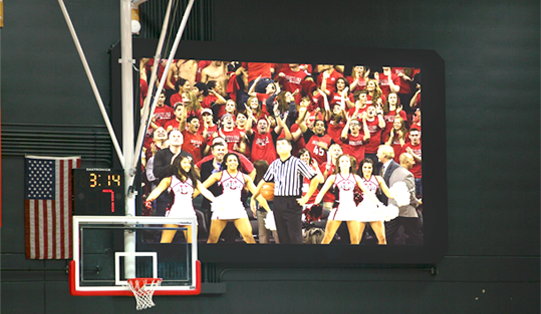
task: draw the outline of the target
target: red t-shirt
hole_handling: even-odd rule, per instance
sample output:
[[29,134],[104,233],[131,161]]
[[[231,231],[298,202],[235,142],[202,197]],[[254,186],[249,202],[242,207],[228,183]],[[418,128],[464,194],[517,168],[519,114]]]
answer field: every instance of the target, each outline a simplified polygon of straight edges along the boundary
[[[298,140],[291,143],[292,145],[292,150],[291,155],[294,156],[298,156],[301,149],[304,148],[306,144],[303,136],[301,135]],[[299,128],[298,124],[296,123],[291,126],[290,132],[292,133],[296,133]],[[285,138],[285,131],[282,130],[282,131],[278,138]]]
[[320,164],[327,162],[327,150],[322,148],[316,144],[321,143],[326,144],[327,148],[331,145],[332,139],[328,134],[322,136],[318,136],[314,134],[306,143],[305,147],[310,153],[313,159],[314,159]]
[[[342,97],[339,93],[335,92],[332,92],[329,98],[329,104],[332,110],[332,107],[334,104],[341,103]],[[352,103],[356,102],[354,100],[353,94],[352,93],[348,93],[347,97]],[[347,99],[344,101],[347,102]],[[347,109],[347,105],[346,103],[346,107]]]
[[[358,79],[358,83],[357,84],[350,92],[360,91],[365,90],[366,86],[366,82],[367,83],[365,79],[361,77],[361,78]],[[350,85],[351,86],[354,81],[354,78],[350,76],[349,76],[345,79],[347,79]]]
[[170,120],[164,124],[163,128],[169,132],[171,130],[168,130],[169,126],[170,126],[174,129],[178,130],[182,132],[186,130],[179,130],[180,122],[175,119],[172,119]]
[[343,153],[352,156],[356,158],[356,162],[357,168],[360,163],[365,157],[365,147],[367,143],[364,139],[364,133],[360,132],[358,136],[353,136],[349,133],[346,140],[343,140],[344,145],[342,145]]
[[338,124],[335,124],[335,122],[331,120],[327,125],[327,133],[334,141],[338,143],[340,142],[341,134],[345,125],[345,123],[342,119]]
[[201,135],[197,134],[193,134],[187,131],[183,131],[182,133],[184,137],[184,141],[182,146],[182,150],[188,152],[192,155],[194,159],[194,163],[199,162],[202,158],[202,154],[204,149],[206,145],[205,139]]
[[[208,128],[207,129],[207,135],[205,139],[207,141],[207,145],[212,145],[212,141],[214,137],[214,134],[218,133],[218,127],[216,124]],[[204,124],[202,124],[198,131],[198,134],[203,135],[203,133],[205,129]]]
[[359,110],[356,116],[354,116],[352,115],[355,113],[356,107],[354,107],[350,108],[348,112],[348,116],[353,116],[353,119],[354,118],[359,120],[360,121],[361,121],[361,117],[363,112],[366,112],[369,106],[367,104],[365,107]]
[[279,71],[285,74],[285,77],[281,77],[277,76],[279,81],[283,86],[284,90],[292,93],[299,89],[299,95],[302,89],[301,83],[308,74],[304,71],[300,70],[296,72],[292,71],[288,64]]
[[271,69],[275,68],[275,64],[273,63],[250,62],[243,62],[242,65],[248,72],[248,82],[250,82],[254,80],[260,76],[260,74],[262,78],[272,78],[272,74]]
[[[336,80],[341,77],[343,77],[343,75],[339,72],[334,69],[333,70],[330,75],[327,79],[326,84],[326,90],[330,91],[331,92],[335,92],[336,90]],[[317,80],[317,84],[319,88],[321,88],[323,79],[323,73],[320,73]]]
[[174,114],[174,110],[171,107],[167,106],[163,106],[161,107],[156,107],[154,113],[155,120],[154,123],[159,126],[163,126],[170,120],[175,118]]
[[[388,138],[388,136],[393,126],[394,120],[396,116],[396,110],[392,110],[383,116],[386,123],[386,126],[382,133],[383,138]],[[403,119],[406,124],[407,122],[407,116],[404,110],[401,110],[398,115]]]
[[383,129],[379,126],[379,116],[376,116],[373,121],[366,121],[368,129],[370,133],[370,138],[369,143],[366,144],[365,149],[365,153],[371,154],[375,154],[381,144],[381,137]]
[[169,100],[169,105],[172,107],[174,107],[175,104],[179,102],[182,103],[183,103],[182,95],[178,93],[172,94]]
[[[422,154],[421,143],[417,144],[419,145],[412,145],[411,141],[407,143],[403,146],[401,151],[400,154],[407,152],[407,148],[410,147],[415,155],[422,157]],[[413,174],[415,178],[422,178],[422,163],[420,163],[416,160],[415,159],[415,163],[413,166],[409,171]]]
[[[379,85],[385,98],[388,96],[391,91],[390,88],[390,84],[389,77],[384,75],[382,72],[379,76]],[[394,84],[395,85],[400,85],[400,79],[397,75],[397,74],[391,72],[391,78],[390,78]]]
[[210,94],[204,97],[202,104],[201,102],[201,105],[204,110],[206,108],[211,109],[211,106],[214,101],[214,103],[218,100],[217,96],[213,95],[214,94]]
[[235,127],[232,131],[228,132],[222,129],[220,132],[225,136],[225,139],[228,145],[228,150],[230,151],[234,151],[233,147],[236,143],[239,147],[242,137],[244,133],[237,128]]
[[253,138],[251,152],[251,161],[254,162],[257,160],[266,160],[270,166],[270,164],[277,159],[277,155],[273,137],[271,133],[272,131],[265,134],[261,134],[255,130],[254,130],[253,134]]

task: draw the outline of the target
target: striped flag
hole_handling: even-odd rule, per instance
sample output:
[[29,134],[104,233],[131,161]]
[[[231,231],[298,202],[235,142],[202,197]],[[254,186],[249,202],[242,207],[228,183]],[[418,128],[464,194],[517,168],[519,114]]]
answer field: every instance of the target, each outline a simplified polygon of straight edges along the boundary
[[67,259],[72,258],[72,225],[72,203],[71,199],[72,191],[71,179],[72,175],[71,170],[80,166],[80,157],[69,157],[63,158],[30,156],[26,156],[25,165],[25,216],[26,238],[26,257],[32,259]]

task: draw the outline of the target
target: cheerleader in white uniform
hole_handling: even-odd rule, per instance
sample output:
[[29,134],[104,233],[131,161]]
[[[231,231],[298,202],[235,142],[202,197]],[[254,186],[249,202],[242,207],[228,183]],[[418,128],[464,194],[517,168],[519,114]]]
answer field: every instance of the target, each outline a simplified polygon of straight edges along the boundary
[[[378,240],[378,245],[383,245],[387,244],[386,242],[384,224],[385,216],[385,206],[378,206],[382,204],[378,201],[376,204],[371,198],[367,197],[367,193],[363,191],[363,200],[358,206],[360,214],[359,218],[360,224],[360,237],[361,239],[367,222],[368,224],[369,222]],[[359,169],[362,174],[362,181],[369,191],[370,195],[375,195],[379,189],[389,198],[393,198],[385,182],[382,177],[373,175],[373,160],[367,158],[363,160]]]
[[[215,200],[214,195],[204,187],[198,179],[193,166],[193,161],[190,157],[184,156],[177,156],[172,158],[172,164],[175,170],[175,174],[171,177],[164,178],[160,183],[149,195],[146,200],[150,202],[154,200],[164,191],[170,187],[174,195],[174,200],[170,210],[166,212],[166,217],[177,218],[195,218],[196,215],[192,200],[196,196],[194,190],[200,193],[212,202]],[[172,242],[177,230],[163,230],[160,243],[168,243]],[[192,243],[190,226],[187,226],[188,229],[183,231],[186,239],[188,243]],[[179,226],[172,224],[164,224],[164,227],[172,228]]]
[[[208,241],[207,243],[217,243],[222,232],[229,221],[233,222],[235,226],[242,236],[246,243],[256,243],[252,234],[252,228],[245,207],[241,200],[242,191],[246,186],[253,194],[255,191],[255,187],[250,177],[238,171],[240,163],[239,157],[233,153],[229,153],[224,156],[224,162],[221,167],[225,169],[210,176],[203,184],[204,187],[209,187],[217,182],[223,188],[223,194],[217,197],[217,201],[213,205],[213,211]],[[268,212],[270,209],[264,198],[260,196],[257,200]]]
[[350,235],[350,240],[351,244],[359,244],[360,240],[360,236],[359,211],[354,200],[354,190],[356,185],[372,199],[376,203],[380,203],[378,199],[371,193],[361,181],[360,177],[354,173],[355,166],[355,162],[354,158],[348,155],[343,155],[338,158],[338,166],[335,170],[335,173],[329,177],[316,197],[315,204],[319,204],[327,191],[333,186],[339,191],[338,199],[339,203],[337,207],[332,209],[328,217],[325,231],[325,235],[322,244],[327,244],[331,242],[338,228],[344,220],[347,224]]

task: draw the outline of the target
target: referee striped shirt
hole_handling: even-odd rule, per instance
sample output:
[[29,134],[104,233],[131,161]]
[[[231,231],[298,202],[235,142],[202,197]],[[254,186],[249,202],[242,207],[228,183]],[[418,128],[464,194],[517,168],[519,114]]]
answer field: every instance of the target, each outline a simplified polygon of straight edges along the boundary
[[311,180],[316,174],[316,172],[298,158],[291,155],[287,160],[283,161],[279,158],[271,163],[263,178],[264,181],[269,182],[275,182],[274,192],[275,196],[302,196],[303,176]]

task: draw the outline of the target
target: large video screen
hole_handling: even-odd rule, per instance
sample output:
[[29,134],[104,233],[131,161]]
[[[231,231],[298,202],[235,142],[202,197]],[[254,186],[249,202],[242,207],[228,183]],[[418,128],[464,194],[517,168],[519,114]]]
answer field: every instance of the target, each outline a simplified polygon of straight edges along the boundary
[[[152,216],[195,215],[198,219],[198,240],[189,239],[179,232],[174,235],[148,232],[140,237],[143,243],[198,241],[201,260],[211,262],[302,263],[431,263],[442,257],[447,248],[444,79],[443,61],[433,51],[415,50],[309,47],[188,42],[181,44],[168,72],[163,75],[167,60],[154,61],[155,40],[134,40],[134,55],[140,68],[136,83],[136,112],[141,111],[146,100],[150,103],[157,98],[157,106],[149,121],[143,147],[141,169],[138,184],[140,198],[138,215]],[[159,79],[165,79],[163,92],[158,95],[148,93],[151,73],[156,66]],[[115,66],[113,62],[113,112],[115,108]],[[191,200],[192,192],[200,195]]]

